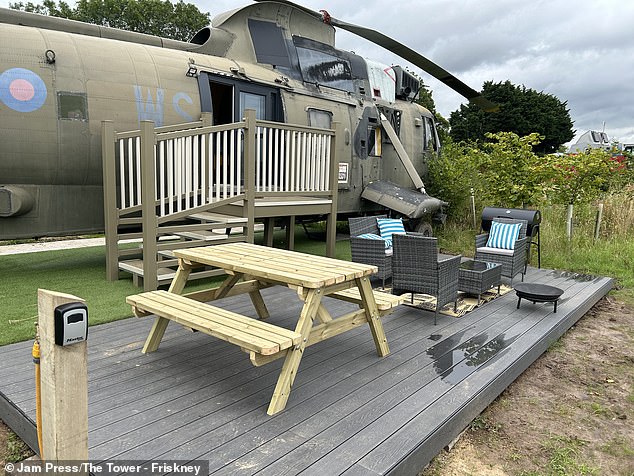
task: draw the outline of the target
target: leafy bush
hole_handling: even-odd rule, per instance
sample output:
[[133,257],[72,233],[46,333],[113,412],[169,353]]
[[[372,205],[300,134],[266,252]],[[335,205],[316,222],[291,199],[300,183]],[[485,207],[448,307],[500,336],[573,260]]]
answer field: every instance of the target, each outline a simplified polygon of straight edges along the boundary
[[449,216],[454,217],[468,214],[471,189],[475,192],[477,208],[482,205],[508,207],[520,207],[530,205],[543,198],[544,169],[542,160],[532,151],[532,147],[540,141],[540,135],[534,134],[524,137],[508,132],[486,135],[492,142],[479,145],[474,143],[450,143],[444,147],[440,158],[429,163],[429,182],[428,191],[433,195],[450,203]]
[[600,149],[594,149],[590,148],[579,154],[565,154],[549,155],[544,158],[544,167],[545,175],[549,180],[546,186],[549,199],[554,203],[566,205],[580,203],[588,203],[615,189],[623,187],[628,179],[626,163],[617,157],[613,157],[611,152]]
[[449,203],[448,215],[452,217],[464,216],[465,210],[468,214],[471,189],[478,189],[478,176],[476,164],[473,160],[472,147],[465,144],[449,142],[443,146],[441,156],[429,162],[428,167],[428,175],[429,179],[426,184],[428,193]]
[[[576,206],[574,227],[584,228],[581,223],[587,221],[592,223],[585,232],[591,244],[594,237],[593,227],[596,221],[596,208],[590,205],[599,198],[604,205],[600,236],[612,238],[634,232],[634,165],[629,154],[616,155],[612,152],[599,149],[590,149],[575,155],[557,154],[539,156],[532,151],[541,138],[537,133],[522,137],[510,132],[486,135],[490,142],[484,144],[470,143],[450,143],[446,145],[440,158],[430,162],[428,190],[431,194],[450,203],[448,214],[454,223],[470,223],[473,218],[469,201],[472,189],[476,198],[476,213],[475,222],[479,222],[478,210],[485,206],[494,206],[514,208],[529,206],[544,210],[553,205],[589,205],[581,208]],[[567,223],[570,238],[574,222],[561,219],[562,226]]]

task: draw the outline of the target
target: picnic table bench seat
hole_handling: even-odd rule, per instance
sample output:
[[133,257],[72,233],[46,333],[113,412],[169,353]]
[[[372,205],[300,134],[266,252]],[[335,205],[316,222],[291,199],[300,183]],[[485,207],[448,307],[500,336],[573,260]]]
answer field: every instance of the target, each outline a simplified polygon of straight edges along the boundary
[[[405,301],[405,297],[379,291],[373,290],[374,295],[379,313],[382,316],[391,313],[395,307],[401,304]],[[357,304],[361,306],[363,303],[360,292],[358,288],[351,288],[339,291],[338,291],[329,295],[331,297],[345,301]]]
[[168,319],[188,327],[239,346],[246,351],[253,352],[263,355],[272,355],[299,344],[301,340],[301,334],[272,324],[238,314],[234,312],[204,303],[176,294],[160,290],[133,295],[126,298],[126,302],[133,306],[136,316],[154,315]]

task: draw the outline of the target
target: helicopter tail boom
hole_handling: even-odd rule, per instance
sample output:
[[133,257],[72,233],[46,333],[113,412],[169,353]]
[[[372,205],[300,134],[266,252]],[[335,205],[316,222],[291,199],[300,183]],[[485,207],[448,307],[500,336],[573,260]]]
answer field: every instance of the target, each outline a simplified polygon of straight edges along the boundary
[[129,42],[187,51],[194,51],[200,48],[199,44],[192,43],[169,39],[151,35],[91,24],[73,20],[10,9],[0,8],[0,23],[32,27],[78,34],[95,37],[112,39]]

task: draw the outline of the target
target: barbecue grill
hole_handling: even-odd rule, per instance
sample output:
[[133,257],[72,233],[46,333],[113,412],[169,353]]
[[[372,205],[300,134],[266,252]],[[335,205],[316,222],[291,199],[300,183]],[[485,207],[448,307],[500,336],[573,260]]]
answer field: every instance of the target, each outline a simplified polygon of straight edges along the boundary
[[530,238],[529,246],[529,250],[527,254],[527,260],[530,260],[530,251],[531,245],[537,245],[538,263],[538,267],[541,268],[541,255],[539,230],[542,217],[540,210],[508,208],[485,207],[482,212],[481,223],[481,230],[489,233],[493,219],[501,217],[527,221],[527,234]]

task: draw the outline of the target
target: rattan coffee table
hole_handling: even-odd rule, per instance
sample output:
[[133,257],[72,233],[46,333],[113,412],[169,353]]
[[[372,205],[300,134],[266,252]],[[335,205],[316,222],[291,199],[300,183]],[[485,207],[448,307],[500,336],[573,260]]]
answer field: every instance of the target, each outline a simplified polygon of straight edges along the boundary
[[502,268],[500,264],[473,260],[466,260],[459,265],[459,290],[469,294],[477,294],[479,306],[481,299],[481,294],[496,286],[498,287],[497,292],[500,293],[501,275]]

